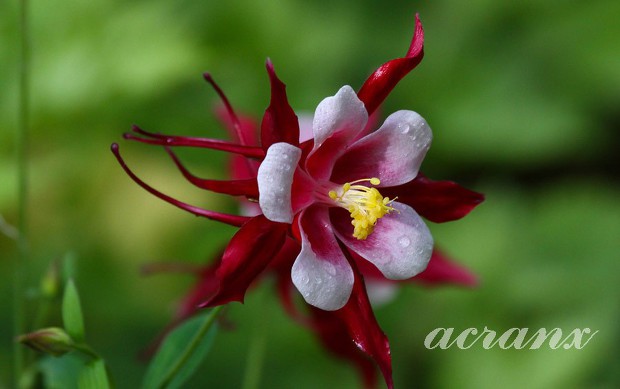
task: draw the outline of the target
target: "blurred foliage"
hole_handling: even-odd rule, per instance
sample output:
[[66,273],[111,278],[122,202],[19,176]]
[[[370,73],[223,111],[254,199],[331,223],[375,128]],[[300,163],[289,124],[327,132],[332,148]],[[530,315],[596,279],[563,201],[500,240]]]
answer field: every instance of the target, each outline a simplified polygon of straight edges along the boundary
[[[620,3],[616,1],[432,1],[352,2],[254,1],[70,0],[63,2],[32,2],[32,131],[30,135],[31,196],[29,200],[31,235],[30,285],[35,285],[48,263],[72,249],[78,259],[76,265],[90,342],[106,359],[119,388],[137,387],[147,367],[137,356],[167,323],[176,302],[193,280],[180,276],[141,277],[138,266],[153,260],[176,260],[204,263],[222,247],[235,230],[188,215],[148,195],[129,180],[114,161],[108,146],[134,123],[156,132],[225,137],[211,112],[217,97],[201,79],[201,72],[211,71],[238,110],[259,116],[268,104],[268,84],[263,62],[269,55],[287,89],[293,108],[311,112],[318,102],[346,83],[357,89],[376,66],[405,52],[412,32],[414,12],[420,12],[426,33],[426,59],[394,91],[382,109],[386,114],[400,108],[419,111],[434,128],[435,140],[423,167],[431,178],[452,179],[486,194],[488,200],[463,221],[430,227],[442,248],[480,275],[481,287],[471,290],[411,287],[403,290],[393,303],[377,310],[378,319],[391,341],[396,387],[481,388],[618,387],[620,380],[619,284],[620,183],[618,179],[620,128]],[[241,305],[233,305],[228,313],[235,330],[221,331],[193,387],[239,387],[257,316],[268,317],[263,324],[267,343],[261,387],[357,387],[359,381],[351,367],[326,355],[312,337],[283,314],[267,281]],[[500,331],[515,327],[572,329],[588,327],[600,331],[584,350],[424,349],[423,338],[435,327],[486,327]],[[17,90],[17,2],[0,2],[0,48],[0,214],[10,223],[15,223],[17,205],[14,154]],[[234,209],[232,201],[197,190],[184,182],[162,150],[124,142],[120,145],[130,165],[148,182],[185,201],[212,209]],[[0,383],[8,381],[11,345],[10,262],[15,256],[15,242],[3,234],[0,239]],[[224,155],[183,150],[182,156],[198,175],[224,177]]]

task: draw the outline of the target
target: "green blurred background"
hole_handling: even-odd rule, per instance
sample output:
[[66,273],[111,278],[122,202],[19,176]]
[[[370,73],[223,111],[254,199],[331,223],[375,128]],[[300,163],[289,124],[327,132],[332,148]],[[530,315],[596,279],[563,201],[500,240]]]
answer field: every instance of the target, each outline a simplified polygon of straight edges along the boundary
[[[377,66],[406,52],[413,29],[415,11],[420,13],[426,33],[426,55],[421,65],[399,84],[383,106],[384,113],[410,108],[422,114],[434,130],[435,140],[422,169],[432,178],[453,180],[486,194],[487,201],[462,221],[430,227],[441,248],[477,273],[482,281],[478,289],[405,287],[393,302],[375,311],[391,343],[396,387],[483,388],[620,387],[620,260],[620,183],[618,174],[620,142],[620,2],[616,1],[405,1],[271,1],[68,0],[60,3],[33,0],[32,5],[32,114],[29,216],[31,259],[29,282],[33,287],[49,262],[71,252],[76,256],[77,281],[85,311],[88,341],[105,356],[119,388],[136,388],[146,368],[136,357],[172,316],[176,302],[192,282],[191,276],[140,276],[139,266],[150,261],[171,260],[204,263],[221,248],[235,230],[182,212],[145,193],[126,177],[108,149],[134,123],[155,132],[222,137],[226,135],[211,113],[217,97],[200,76],[210,70],[238,110],[260,116],[268,103],[269,89],[263,61],[270,56],[296,110],[312,112],[317,103],[346,83],[357,89]],[[309,334],[282,313],[269,280],[247,297],[245,305],[234,304],[228,312],[235,329],[220,332],[209,358],[189,387],[241,387],[247,351],[258,332],[266,336],[261,388],[356,388],[360,382],[352,367],[326,354]],[[18,61],[17,1],[0,2],[0,214],[10,223],[17,222],[17,192],[14,143],[17,119]],[[486,326],[501,332],[513,327],[574,329],[587,327],[600,331],[583,350],[486,350],[476,345],[470,349],[426,350],[422,341],[435,327],[479,328]],[[171,195],[210,209],[235,210],[233,201],[195,189],[185,182],[161,149],[121,141],[122,152],[141,177]],[[11,263],[16,256],[15,242],[2,234],[0,238],[0,386],[9,380],[11,348]],[[183,150],[181,155],[198,176],[224,177],[224,153]]]

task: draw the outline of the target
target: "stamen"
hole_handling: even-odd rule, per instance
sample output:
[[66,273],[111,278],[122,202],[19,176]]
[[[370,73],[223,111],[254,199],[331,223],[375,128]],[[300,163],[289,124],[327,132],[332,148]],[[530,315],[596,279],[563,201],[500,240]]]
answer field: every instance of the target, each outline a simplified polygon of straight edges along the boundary
[[341,195],[333,190],[328,193],[329,197],[342,207],[349,211],[352,219],[351,223],[354,227],[353,236],[360,240],[365,240],[373,231],[376,224],[379,219],[395,209],[389,205],[395,200],[391,200],[387,197],[384,198],[376,188],[360,185],[354,185],[363,182],[368,182],[372,185],[380,185],[380,179],[373,177],[350,182],[343,185]]

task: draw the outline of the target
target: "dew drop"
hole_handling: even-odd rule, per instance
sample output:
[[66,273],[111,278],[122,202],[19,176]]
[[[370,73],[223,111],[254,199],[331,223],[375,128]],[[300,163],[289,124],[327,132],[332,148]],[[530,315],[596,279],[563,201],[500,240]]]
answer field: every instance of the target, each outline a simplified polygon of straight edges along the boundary
[[410,246],[411,242],[410,238],[404,235],[402,236],[401,236],[397,239],[397,243],[403,248],[406,248]]
[[410,132],[411,128],[409,125],[402,125],[400,128],[400,130],[402,134],[406,134]]
[[301,281],[303,281],[301,282],[305,285],[309,284],[309,278],[307,276],[303,276]]

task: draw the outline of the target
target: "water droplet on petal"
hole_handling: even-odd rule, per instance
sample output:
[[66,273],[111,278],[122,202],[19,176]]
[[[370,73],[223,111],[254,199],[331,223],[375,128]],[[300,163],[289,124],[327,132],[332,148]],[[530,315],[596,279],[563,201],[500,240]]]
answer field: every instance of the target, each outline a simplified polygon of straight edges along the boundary
[[411,242],[410,238],[404,235],[402,236],[401,236],[397,239],[397,243],[403,248],[408,248],[411,243]]
[[400,128],[400,130],[402,134],[406,134],[410,132],[411,128],[409,125],[401,125]]

